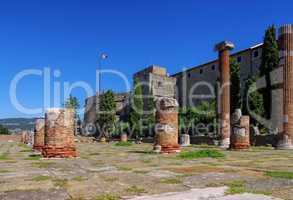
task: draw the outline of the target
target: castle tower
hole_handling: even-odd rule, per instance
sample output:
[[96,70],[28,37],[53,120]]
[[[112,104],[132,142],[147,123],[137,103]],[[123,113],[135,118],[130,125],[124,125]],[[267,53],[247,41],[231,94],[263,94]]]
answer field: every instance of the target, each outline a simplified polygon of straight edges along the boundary
[[229,148],[230,144],[230,50],[234,49],[234,44],[230,42],[226,41],[225,41],[218,43],[215,47],[215,51],[219,51],[219,58],[220,80],[220,88],[218,102],[218,106],[219,126],[219,130],[221,138],[220,145],[223,148]]
[[280,67],[283,67],[283,111],[284,115],[283,128],[283,132],[279,134],[279,138],[278,149],[293,149],[293,143],[292,145],[293,135],[293,24],[288,25],[284,25],[280,27],[279,32],[280,62]]

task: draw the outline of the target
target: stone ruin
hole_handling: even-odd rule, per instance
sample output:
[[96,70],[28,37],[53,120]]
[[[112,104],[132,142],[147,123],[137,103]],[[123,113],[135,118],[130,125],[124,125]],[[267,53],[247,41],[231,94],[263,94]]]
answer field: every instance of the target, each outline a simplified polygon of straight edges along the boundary
[[44,146],[45,136],[45,120],[43,119],[36,119],[35,124],[34,141],[33,149],[41,152]]
[[236,109],[232,116],[231,124],[232,128],[231,141],[231,146],[230,144],[231,149],[238,150],[242,150],[249,149],[250,145],[250,120],[249,116],[242,116],[242,113],[240,109]]
[[75,119],[74,114],[75,116],[73,109],[49,109],[45,115],[45,136],[44,147],[42,152],[43,156],[48,158],[53,157],[77,157],[76,148],[74,142]]
[[28,144],[28,139],[29,141],[28,136],[28,135],[27,131],[22,131],[21,134],[21,142],[25,144]]
[[279,137],[278,148],[281,149],[293,149],[293,98],[292,94],[293,88],[293,76],[292,72],[293,68],[293,25],[291,24],[289,25],[285,25],[280,28],[279,33],[279,43],[280,53],[279,51],[280,59],[280,67],[283,67],[283,83],[284,81],[283,88],[283,113],[284,117],[283,122],[283,132],[279,133]]
[[154,150],[161,153],[171,153],[180,152],[180,147],[178,143],[178,103],[176,99],[167,97],[161,97],[157,99],[156,104],[157,107],[156,116],[155,139]]
[[233,43],[226,41],[224,41],[219,43],[215,46],[214,50],[219,52],[219,58],[220,80],[220,85],[221,91],[219,94],[219,98],[217,99],[218,105],[219,127],[219,131],[221,139],[220,143],[220,147],[224,148],[225,149],[229,148],[230,144],[230,89],[230,50],[234,48],[234,44],[231,44]]

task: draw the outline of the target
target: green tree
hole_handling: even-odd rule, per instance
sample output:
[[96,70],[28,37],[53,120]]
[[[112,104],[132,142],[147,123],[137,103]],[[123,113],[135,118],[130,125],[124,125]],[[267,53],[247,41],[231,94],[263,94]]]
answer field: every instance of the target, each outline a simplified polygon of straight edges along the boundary
[[[245,93],[243,103],[243,113],[244,115],[248,115],[251,113],[248,111],[251,111],[255,113],[260,116],[264,116],[265,112],[264,107],[264,102],[262,94],[257,90],[256,89],[256,82],[257,76],[251,76],[245,83]],[[257,122],[255,119],[251,118],[251,122],[254,124],[258,123]],[[253,91],[255,91],[249,94],[248,93],[249,89]]]
[[9,135],[10,133],[8,129],[2,125],[0,123],[0,135]]
[[80,106],[79,102],[77,98],[71,95],[70,95],[68,99],[65,102],[65,108],[70,109],[72,109],[74,111],[75,123],[75,134],[77,134],[78,130],[76,130],[76,127],[78,127],[79,116],[77,111],[80,107]]
[[240,66],[237,61],[233,58],[231,58],[230,61],[230,66],[231,82],[230,89],[231,93],[230,100],[231,104],[230,105],[230,110],[232,114],[237,108],[241,108],[241,103],[242,105],[241,99],[240,88],[241,90],[240,72]]
[[146,106],[147,108],[145,113],[143,117],[144,119],[146,130],[144,131],[147,131],[151,136],[152,134],[155,123],[155,113],[156,111],[155,106],[156,106],[155,103],[154,97],[151,91],[151,94],[149,98],[147,100],[147,106]]
[[101,136],[109,137],[112,132],[113,131],[116,119],[116,105],[115,101],[114,94],[111,90],[109,90],[99,96],[99,111],[97,115],[97,122]]
[[71,95],[70,95],[68,99],[66,100],[65,104],[65,108],[67,108],[74,109],[76,113],[76,110],[80,108],[80,106],[79,102],[77,98]]
[[144,110],[144,105],[142,93],[142,86],[138,78],[135,78],[134,81],[134,87],[131,98],[130,118],[129,120],[130,124],[133,134],[137,137],[142,135],[142,125]]
[[266,30],[263,44],[262,53],[262,62],[260,68],[260,76],[264,76],[266,81],[266,86],[265,88],[261,90],[262,96],[263,94],[264,106],[265,114],[266,118],[270,118],[271,113],[272,93],[272,88],[271,81],[270,72],[277,68],[279,65],[279,56],[278,43],[276,37],[276,30],[274,26],[275,25],[272,25]]

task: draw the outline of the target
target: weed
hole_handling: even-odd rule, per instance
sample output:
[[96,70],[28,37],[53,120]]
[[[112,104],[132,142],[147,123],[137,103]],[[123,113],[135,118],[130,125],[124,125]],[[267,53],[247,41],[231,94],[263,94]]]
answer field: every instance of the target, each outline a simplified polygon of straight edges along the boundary
[[116,145],[115,146],[123,147],[127,147],[132,146],[132,143],[130,142],[118,142],[114,144]]
[[102,194],[104,195],[100,195],[96,196],[95,200],[118,200],[121,198],[119,196],[108,194]]
[[181,152],[177,157],[181,159],[192,160],[192,159],[201,158],[221,158],[225,156],[224,154],[216,150],[212,150],[206,149],[208,150],[203,150],[192,152]]
[[32,178],[33,181],[37,181],[37,182],[41,181],[45,181],[51,179],[51,177],[50,176],[40,175],[38,176],[36,176]]
[[146,190],[144,188],[140,188],[136,186],[132,186],[126,189],[126,191],[130,193],[135,194],[137,195],[142,193],[146,193]]
[[273,178],[277,178],[288,179],[293,179],[293,172],[276,171],[267,171],[269,172],[265,172],[265,175]]
[[183,182],[179,179],[174,178],[170,178],[168,179],[162,179],[161,178],[160,183],[167,184],[180,184]]

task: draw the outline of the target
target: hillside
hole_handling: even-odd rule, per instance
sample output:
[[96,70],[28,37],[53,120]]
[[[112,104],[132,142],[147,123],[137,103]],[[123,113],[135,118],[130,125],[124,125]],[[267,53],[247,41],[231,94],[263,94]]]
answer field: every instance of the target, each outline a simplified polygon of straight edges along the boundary
[[17,133],[23,130],[33,130],[34,126],[35,118],[8,118],[6,119],[0,119],[0,124],[1,124],[7,128],[8,128],[10,132],[15,133]]

